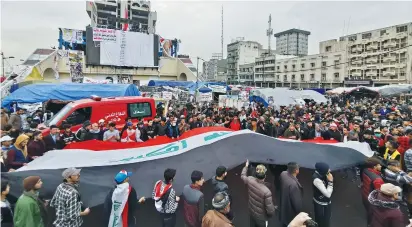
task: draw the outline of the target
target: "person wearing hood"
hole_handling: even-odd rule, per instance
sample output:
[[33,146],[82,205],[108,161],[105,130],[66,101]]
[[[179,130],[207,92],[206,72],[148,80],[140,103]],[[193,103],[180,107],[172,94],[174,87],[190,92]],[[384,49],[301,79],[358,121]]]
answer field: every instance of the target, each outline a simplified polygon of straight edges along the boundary
[[29,161],[28,159],[27,144],[29,140],[29,137],[23,134],[18,137],[17,138],[13,148],[10,149],[7,155],[7,162],[12,169],[17,169],[21,167],[26,165]]
[[333,190],[333,177],[330,172],[329,165],[323,162],[319,162],[314,165],[316,170],[312,177],[313,179],[313,190],[314,196],[313,196],[315,216],[315,220],[318,224],[319,227],[330,227],[331,207],[331,197]]
[[90,130],[87,132],[85,140],[103,140],[103,132],[101,128],[100,128],[98,123],[93,123]]
[[183,205],[183,214],[185,225],[185,227],[200,227],[202,219],[205,213],[204,195],[201,191],[201,186],[202,188],[204,182],[203,173],[200,171],[194,170],[191,175],[191,180],[192,184],[184,186],[182,195]]
[[231,209],[231,207],[230,209],[231,203],[229,197],[225,192],[220,192],[216,193],[212,201],[212,203],[213,209],[208,211],[202,219],[202,227],[233,227],[232,221],[228,218],[228,215]]
[[91,122],[88,120],[84,122],[82,126],[76,133],[76,139],[79,141],[85,141],[86,139],[86,137],[89,131],[92,127]]
[[17,201],[14,211],[14,227],[46,227],[48,222],[47,217],[47,211],[45,202],[39,198],[38,190],[41,189],[43,182],[39,176],[29,176],[23,180],[23,185],[24,191]]
[[139,121],[137,125],[137,127],[135,131],[136,138],[136,142],[143,142],[148,140],[149,139],[148,137],[148,133],[146,127],[144,125],[143,121]]
[[[143,196],[138,200],[137,194],[135,189],[129,184],[130,177],[133,173],[122,170],[116,174],[114,180],[116,184],[115,188],[111,189],[105,200],[104,206],[104,210],[106,219],[106,226],[113,226],[132,227],[136,227],[136,215],[137,207],[138,203],[142,203],[146,200]],[[114,207],[119,206],[117,209]]]
[[180,197],[176,195],[176,191],[173,189],[172,184],[176,174],[176,170],[168,168],[164,172],[164,181],[160,180],[156,182],[152,195],[152,198],[155,202],[155,206],[156,210],[160,213],[162,220],[162,227],[174,227],[176,224],[176,211],[178,207],[178,202],[180,201]]
[[381,185],[380,190],[375,190],[370,193],[368,197],[369,205],[370,209],[369,213],[371,222],[369,226],[376,227],[403,227],[407,224],[404,223],[404,217],[399,205],[397,202],[399,194],[402,190],[401,188],[390,183],[386,183]]
[[71,168],[65,169],[62,174],[63,182],[58,186],[52,199],[50,202],[50,206],[54,208],[56,216],[55,220],[52,224],[56,227],[64,227],[68,226],[73,227],[79,227],[83,224],[82,216],[86,216],[90,213],[90,209],[88,208],[81,212],[82,207],[81,196],[78,190],[79,186],[80,176],[81,169]]
[[133,127],[133,123],[131,122],[127,122],[126,125],[127,125],[127,129],[123,131],[123,133],[121,135],[121,142],[136,142],[136,131]]

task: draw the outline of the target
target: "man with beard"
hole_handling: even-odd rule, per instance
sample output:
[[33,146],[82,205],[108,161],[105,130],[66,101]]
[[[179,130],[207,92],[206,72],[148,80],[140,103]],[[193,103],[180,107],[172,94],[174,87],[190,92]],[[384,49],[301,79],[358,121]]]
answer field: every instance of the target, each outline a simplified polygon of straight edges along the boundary
[[229,212],[230,212],[230,200],[228,195],[223,192],[218,192],[214,197],[212,201],[213,210],[209,210],[203,218],[202,221],[202,227],[233,227],[231,220],[227,217]]
[[63,148],[69,144],[75,142],[75,136],[73,132],[71,130],[71,125],[66,124],[64,125],[63,126],[64,132],[60,136],[60,142],[61,148]]
[[[137,200],[137,194],[135,189],[129,184],[129,180],[132,173],[124,170],[121,170],[114,178],[116,185],[109,193],[106,198],[104,205],[104,209],[107,226],[118,226],[116,225],[131,227],[136,227],[136,218],[137,204],[145,201],[144,196]],[[117,209],[113,208],[118,205],[121,206]],[[121,219],[122,223],[118,223]]]
[[306,127],[303,128],[302,138],[300,139],[305,140],[314,139],[315,137],[315,128],[312,121],[308,121]]
[[370,130],[366,130],[363,134],[363,142],[364,142],[368,143],[372,151],[373,151],[377,152],[378,150],[378,140],[376,139],[375,138],[373,134],[375,134]]
[[50,134],[45,137],[44,138],[44,142],[46,146],[46,151],[54,150],[60,148],[61,146],[59,143],[60,140],[59,135],[60,137],[60,132],[59,127],[55,126],[57,125],[53,125],[51,126],[50,127]]
[[87,133],[85,139],[86,140],[103,140],[103,131],[102,131],[97,123],[93,123],[91,128]]
[[166,136],[167,134],[168,125],[166,123],[166,118],[164,117],[162,117],[160,123],[156,125],[155,130],[156,137],[157,136]]
[[285,131],[283,135],[284,137],[284,138],[288,139],[292,139],[296,140],[300,139],[300,134],[297,130],[296,132],[295,125],[292,123],[290,123],[289,128]]
[[74,227],[79,227],[83,224],[82,216],[86,216],[90,213],[90,209],[88,208],[81,212],[82,206],[81,208],[82,203],[80,200],[80,194],[78,190],[80,178],[80,173],[81,169],[72,168],[68,168],[62,172],[63,182],[57,188],[55,193],[49,205],[54,208],[56,213],[56,218],[52,225],[59,227],[63,227],[67,226]]
[[326,140],[334,139],[335,140],[339,142],[342,142],[342,136],[338,130],[337,129],[337,125],[335,123],[331,123],[330,126],[329,130],[323,133],[322,137]]
[[37,131],[33,133],[33,136],[34,140],[28,142],[27,149],[28,156],[27,156],[30,162],[31,161],[42,155],[46,152],[46,148],[44,143],[42,133],[39,131]]
[[47,218],[47,214],[46,205],[44,201],[40,199],[38,191],[42,186],[42,182],[40,176],[29,176],[23,180],[23,186],[24,190],[23,195],[18,198],[14,211],[14,227],[46,227],[48,222]]

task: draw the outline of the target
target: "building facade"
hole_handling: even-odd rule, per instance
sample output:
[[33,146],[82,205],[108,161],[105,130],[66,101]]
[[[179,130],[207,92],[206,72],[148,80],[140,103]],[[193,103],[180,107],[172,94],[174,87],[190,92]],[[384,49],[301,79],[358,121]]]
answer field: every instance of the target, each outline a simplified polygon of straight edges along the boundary
[[151,5],[150,1],[142,0],[95,0],[86,2],[86,9],[91,19],[91,26],[96,27],[137,32],[141,32],[155,34],[156,30],[157,12],[151,12]]
[[226,81],[227,61],[226,59],[217,59],[213,58],[208,61],[203,62],[203,71],[204,79],[207,81]]
[[[389,84],[408,83],[412,83],[412,22],[403,24],[373,30],[340,37],[340,42],[347,44],[347,54],[348,62],[346,74],[345,83],[349,83],[352,81],[361,80],[370,81],[376,86],[380,86]],[[331,48],[326,45],[325,48]]]
[[242,65],[250,63],[254,63],[256,58],[259,57],[263,46],[259,43],[254,41],[236,41],[227,45],[227,79],[228,83],[237,84],[235,83],[240,83],[240,79],[238,74],[240,70],[240,65]]
[[290,29],[285,31],[274,34],[276,38],[276,49],[279,54],[285,55],[304,56],[308,55],[308,38],[311,33],[308,31],[306,31],[298,29]]
[[249,64],[244,64],[239,66],[239,79],[241,84],[249,85],[253,86],[255,81],[254,77],[255,71],[254,73],[255,67],[255,63],[247,63]]

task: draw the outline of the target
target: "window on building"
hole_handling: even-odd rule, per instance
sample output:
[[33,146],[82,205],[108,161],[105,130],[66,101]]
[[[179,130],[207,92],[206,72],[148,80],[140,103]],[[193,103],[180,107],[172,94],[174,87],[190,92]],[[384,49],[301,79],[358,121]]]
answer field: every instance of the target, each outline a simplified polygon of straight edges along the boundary
[[301,81],[304,81],[305,79],[305,75],[303,74],[299,75],[301,76]]
[[399,26],[396,28],[396,32],[399,33],[403,32],[407,32],[407,25],[402,25],[404,26]]
[[280,79],[280,75],[276,75],[276,79],[279,80]]
[[311,67],[315,67],[315,63],[311,63]]
[[334,77],[335,79],[339,79],[339,73],[334,73]]
[[332,46],[326,46],[325,48],[325,52],[330,52],[332,48],[330,47]]
[[362,34],[362,39],[370,39],[372,35],[372,33],[366,33]]
[[357,36],[355,35],[353,36],[348,37],[348,40],[351,41],[356,41],[357,40]]
[[315,75],[314,74],[310,74],[310,79],[311,81],[315,80]]
[[284,69],[287,69],[287,65],[286,66],[285,64]]
[[327,62],[323,61],[325,62],[322,62],[322,67],[326,67]]
[[287,75],[284,75],[284,81],[287,81],[288,79]]
[[295,80],[295,75],[292,75],[292,80]]
[[293,63],[292,68],[295,69],[295,65]]
[[305,68],[305,64],[303,62],[301,65],[301,68]]
[[385,35],[386,31],[387,30],[381,30],[380,32],[380,36],[381,36]]
[[340,37],[340,41],[345,41],[345,37]]
[[322,82],[323,81],[326,81],[326,74],[324,72],[321,77]]

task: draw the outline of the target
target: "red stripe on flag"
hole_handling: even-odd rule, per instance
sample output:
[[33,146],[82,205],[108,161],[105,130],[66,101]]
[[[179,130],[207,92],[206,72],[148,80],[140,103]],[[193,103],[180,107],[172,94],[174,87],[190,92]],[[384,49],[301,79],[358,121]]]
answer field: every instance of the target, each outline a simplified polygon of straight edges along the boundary
[[119,149],[136,148],[150,146],[160,145],[169,143],[205,133],[216,131],[226,131],[230,132],[234,130],[223,127],[204,127],[200,128],[197,128],[184,133],[179,139],[172,139],[166,136],[160,136],[155,139],[149,140],[145,142],[131,142],[127,143],[121,142],[109,142],[105,141],[93,140],[81,142],[72,143],[66,146],[64,149],[84,149],[96,151],[113,150]]

